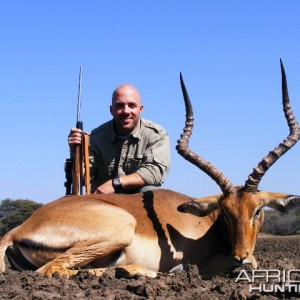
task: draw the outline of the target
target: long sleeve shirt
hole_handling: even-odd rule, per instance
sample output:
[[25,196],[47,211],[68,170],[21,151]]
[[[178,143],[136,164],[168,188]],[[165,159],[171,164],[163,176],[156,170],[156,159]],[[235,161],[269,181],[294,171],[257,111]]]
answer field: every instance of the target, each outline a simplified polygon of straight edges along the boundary
[[90,135],[91,176],[91,191],[94,192],[97,187],[112,178],[134,173],[138,173],[144,181],[146,185],[153,185],[160,186],[163,182],[169,170],[170,162],[170,146],[169,137],[166,131],[159,125],[144,119],[140,119],[135,129],[126,137],[117,135],[114,127],[113,120],[107,122],[101,125],[92,131]]

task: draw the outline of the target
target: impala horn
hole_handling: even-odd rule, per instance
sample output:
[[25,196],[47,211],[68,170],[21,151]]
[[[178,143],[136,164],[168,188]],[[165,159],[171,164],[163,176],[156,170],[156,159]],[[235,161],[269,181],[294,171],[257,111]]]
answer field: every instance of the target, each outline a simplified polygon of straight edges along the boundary
[[283,109],[290,131],[289,136],[272,151],[266,156],[262,160],[258,165],[248,177],[248,179],[245,183],[244,190],[247,192],[255,193],[262,178],[269,168],[284,154],[295,145],[300,138],[300,128],[295,118],[291,109],[288,91],[286,76],[283,64],[281,58],[280,61],[281,70],[282,78],[282,93]]
[[181,73],[180,74],[180,79],[181,87],[185,104],[186,113],[186,117],[185,126],[179,140],[178,140],[176,148],[178,153],[185,159],[193,164],[199,168],[213,179],[220,187],[224,195],[229,194],[235,193],[235,187],[231,183],[228,178],[224,176],[222,172],[215,168],[212,164],[191,151],[188,147],[189,140],[192,133],[194,122],[193,112],[192,107]]

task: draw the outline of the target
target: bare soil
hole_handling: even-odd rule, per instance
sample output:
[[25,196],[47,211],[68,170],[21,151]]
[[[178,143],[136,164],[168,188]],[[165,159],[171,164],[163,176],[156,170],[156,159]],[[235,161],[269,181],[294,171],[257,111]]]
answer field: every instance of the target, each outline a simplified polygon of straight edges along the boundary
[[[71,279],[56,276],[48,278],[32,271],[22,272],[13,271],[8,267],[6,272],[0,276],[0,299],[7,299],[128,299],[224,299],[300,299],[300,286],[290,289],[286,288],[285,291],[275,290],[268,285],[259,292],[258,288],[259,284],[267,283],[265,279],[256,280],[252,285],[257,290],[249,291],[250,283],[246,280],[235,281],[240,274],[241,268],[212,278],[203,278],[199,276],[197,267],[193,265],[188,265],[185,271],[179,271],[172,275],[161,275],[153,280],[142,276],[134,279],[121,278],[114,270],[110,270],[100,278],[95,277],[84,271],[80,272]],[[260,236],[257,242],[255,253],[256,258],[259,263],[259,269],[293,270],[300,269],[300,236],[294,236],[282,237]],[[293,280],[300,283],[300,272],[293,272]],[[250,268],[245,268],[246,274],[251,274]],[[275,279],[274,284],[278,284]]]

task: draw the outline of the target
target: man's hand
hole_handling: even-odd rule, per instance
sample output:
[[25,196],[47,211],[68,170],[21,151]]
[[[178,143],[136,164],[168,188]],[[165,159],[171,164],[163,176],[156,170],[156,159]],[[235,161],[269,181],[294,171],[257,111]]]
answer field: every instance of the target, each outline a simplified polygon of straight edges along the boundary
[[76,144],[81,144],[82,133],[82,129],[72,128],[69,135],[68,136],[68,142],[70,146]]
[[115,191],[115,190],[112,184],[112,180],[108,180],[108,181],[101,185],[95,190],[94,194],[107,194],[114,193]]
[[69,135],[68,136],[68,143],[70,148],[70,152],[73,153],[76,145],[80,145],[82,142],[82,137],[83,131],[80,129],[76,128],[72,128]]

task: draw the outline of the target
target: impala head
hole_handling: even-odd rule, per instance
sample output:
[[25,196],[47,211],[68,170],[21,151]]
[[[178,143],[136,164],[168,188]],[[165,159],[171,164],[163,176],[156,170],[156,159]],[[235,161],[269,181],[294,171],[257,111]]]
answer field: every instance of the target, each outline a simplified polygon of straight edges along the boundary
[[282,211],[286,211],[293,207],[295,203],[300,203],[300,197],[288,195],[280,193],[270,193],[257,190],[258,186],[263,176],[270,167],[284,154],[295,145],[300,138],[300,128],[295,118],[291,109],[287,86],[286,77],[282,61],[280,61],[282,78],[282,89],[283,109],[290,131],[288,137],[266,156],[261,161],[248,177],[243,187],[235,187],[226,176],[210,163],[198,155],[192,152],[188,147],[189,140],[191,135],[194,121],[192,108],[190,100],[181,75],[180,76],[181,85],[186,108],[186,121],[184,131],[179,140],[177,146],[177,152],[187,160],[198,167],[213,179],[220,187],[222,194],[199,199],[199,200],[186,203],[177,208],[179,211],[189,213],[201,217],[211,214],[221,217],[222,221],[226,226],[232,249],[232,255],[239,264],[250,263],[256,268],[257,264],[253,254],[257,237],[263,223],[263,208],[267,206]]

